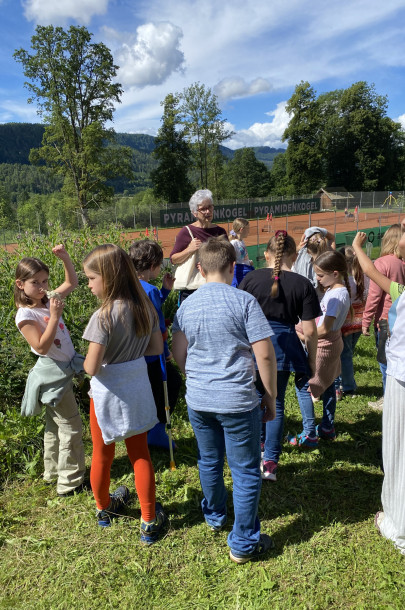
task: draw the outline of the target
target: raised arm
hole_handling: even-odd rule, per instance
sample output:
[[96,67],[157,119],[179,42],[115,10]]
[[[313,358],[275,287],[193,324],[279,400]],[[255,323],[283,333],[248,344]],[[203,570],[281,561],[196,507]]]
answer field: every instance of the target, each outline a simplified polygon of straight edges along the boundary
[[352,244],[361,267],[364,273],[381,288],[384,292],[388,293],[390,292],[391,280],[377,270],[372,262],[363,250],[362,247],[366,240],[367,235],[363,232],[358,232],[355,237]]
[[78,285],[78,280],[77,275],[70,257],[64,246],[65,245],[60,244],[55,246],[52,250],[53,254],[60,259],[61,259],[64,265],[65,275],[65,280],[59,287],[54,289],[55,291],[59,293],[62,299],[69,295]]

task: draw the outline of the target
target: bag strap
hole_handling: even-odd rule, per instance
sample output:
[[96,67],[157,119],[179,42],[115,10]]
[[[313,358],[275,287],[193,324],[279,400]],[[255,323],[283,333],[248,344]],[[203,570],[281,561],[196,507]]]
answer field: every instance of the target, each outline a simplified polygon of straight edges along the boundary
[[186,225],[186,227],[190,235],[192,240],[194,239],[194,236],[190,229],[188,225]]

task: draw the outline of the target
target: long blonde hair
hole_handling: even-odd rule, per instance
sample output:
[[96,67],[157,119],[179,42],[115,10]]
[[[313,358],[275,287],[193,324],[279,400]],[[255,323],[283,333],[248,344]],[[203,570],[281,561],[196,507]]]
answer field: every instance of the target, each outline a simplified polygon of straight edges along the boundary
[[383,237],[381,241],[381,246],[380,257],[388,255],[394,255],[401,259],[401,257],[398,246],[401,238],[402,234],[401,226],[398,224],[394,224],[387,230]]
[[137,277],[134,266],[128,254],[119,247],[113,244],[106,244],[95,247],[84,259],[83,265],[103,278],[103,294],[100,312],[100,319],[106,324],[107,328],[111,329],[111,312],[114,301],[119,300],[125,301],[132,312],[136,335],[140,337],[151,334],[152,326],[156,324],[158,319],[156,311],[144,291]]

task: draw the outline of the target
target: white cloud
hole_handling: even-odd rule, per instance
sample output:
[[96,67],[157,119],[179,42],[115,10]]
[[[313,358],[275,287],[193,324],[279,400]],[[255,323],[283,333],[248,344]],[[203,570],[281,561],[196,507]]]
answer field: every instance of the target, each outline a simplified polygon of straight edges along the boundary
[[123,84],[130,87],[134,86],[140,88],[150,85],[160,85],[174,72],[183,70],[184,54],[179,48],[181,39],[183,35],[181,29],[169,22],[149,23],[137,27],[135,42],[122,45],[117,54],[117,62],[120,66],[118,77]]
[[289,116],[285,109],[287,101],[284,101],[277,104],[277,108],[265,114],[274,118],[271,122],[261,123],[256,122],[247,129],[240,130],[229,140],[224,144],[228,147],[234,149],[246,146],[267,146],[277,148],[281,147],[286,148],[286,144],[282,142],[281,138],[289,122]]
[[63,24],[69,20],[73,20],[83,24],[88,24],[94,15],[104,15],[107,10],[109,0],[25,0],[23,3],[25,17],[29,20],[43,25],[50,24]]
[[405,114],[403,114],[398,117],[399,118],[394,119],[395,122],[399,122],[401,125],[403,130],[405,130]]
[[247,97],[261,93],[270,91],[272,87],[269,81],[266,79],[258,77],[249,83],[240,77],[229,77],[223,79],[213,87],[214,92],[218,97],[219,99],[224,100],[235,98]]
[[34,105],[22,102],[20,103],[15,100],[8,99],[0,101],[0,123],[11,122],[21,122],[38,123],[40,120],[36,111],[36,106]]

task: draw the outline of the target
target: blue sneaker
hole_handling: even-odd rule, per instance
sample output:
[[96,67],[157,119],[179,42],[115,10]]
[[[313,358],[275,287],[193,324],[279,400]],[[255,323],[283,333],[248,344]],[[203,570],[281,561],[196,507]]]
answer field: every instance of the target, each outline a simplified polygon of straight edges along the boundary
[[295,436],[291,435],[288,435],[287,438],[288,443],[293,446],[311,449],[314,449],[318,447],[318,436],[312,437],[308,436],[301,432],[300,434]]
[[119,486],[112,495],[110,493],[110,502],[109,506],[105,509],[101,510],[97,510],[96,515],[98,519],[98,525],[101,527],[109,527],[111,524],[113,518],[120,515],[123,508],[128,503],[130,495],[129,490],[126,486]]
[[155,519],[149,522],[145,522],[142,518],[141,521],[141,542],[148,545],[155,543],[158,539],[167,520],[167,518],[165,514],[162,505],[156,501],[155,510]]
[[316,428],[316,433],[318,437],[324,440],[330,440],[332,441],[336,439],[336,433],[334,427],[330,429],[326,429],[318,425]]
[[267,553],[270,549],[274,548],[274,543],[271,537],[266,534],[261,534],[259,542],[255,550],[251,554],[247,555],[241,555],[231,549],[229,555],[231,560],[238,564],[243,564],[255,559],[260,558]]

